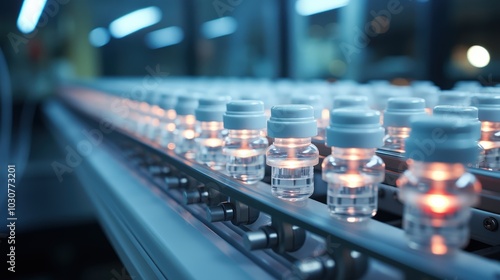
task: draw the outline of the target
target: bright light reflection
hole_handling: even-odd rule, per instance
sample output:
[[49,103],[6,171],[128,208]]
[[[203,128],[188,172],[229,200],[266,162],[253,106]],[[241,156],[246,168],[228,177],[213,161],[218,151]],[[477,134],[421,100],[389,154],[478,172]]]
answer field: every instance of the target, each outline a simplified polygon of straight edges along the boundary
[[167,118],[171,120],[174,120],[175,119],[177,115],[176,116],[176,111],[172,109],[169,109],[166,114]]
[[185,123],[188,125],[192,125],[196,123],[196,120],[194,115],[186,115],[185,118]]
[[467,58],[470,64],[475,67],[478,68],[482,68],[488,65],[490,61],[490,54],[484,47],[477,45],[470,47],[467,52]]
[[439,194],[430,194],[425,196],[424,200],[424,204],[428,206],[432,212],[440,214],[443,214],[449,212],[452,208],[454,206],[451,200],[448,196]]
[[122,38],[137,31],[155,24],[161,20],[162,14],[161,10],[157,7],[153,6],[134,11],[119,18],[115,20],[110,24],[109,29],[112,36],[116,38]]
[[237,24],[236,20],[232,17],[222,17],[220,18],[203,23],[201,27],[201,32],[204,37],[208,39],[211,39],[231,34],[235,32],[237,28]]
[[110,37],[109,33],[106,28],[99,27],[92,30],[89,34],[89,41],[92,46],[97,47],[101,47],[105,45],[110,41]]
[[260,153],[259,151],[251,149],[240,149],[235,152],[234,156],[240,158],[246,158],[254,156],[258,156]]
[[145,42],[148,47],[152,49],[156,49],[174,45],[179,43],[183,40],[184,36],[183,30],[179,27],[175,26],[165,28],[161,29],[148,33],[145,37]]
[[177,126],[173,123],[168,123],[166,127],[169,132],[171,132],[175,131],[176,127]]
[[448,250],[447,247],[447,246],[443,237],[439,235],[433,235],[431,238],[431,251],[433,254],[440,255],[446,254]]
[[223,142],[223,140],[215,138],[209,138],[205,140],[203,144],[204,145],[208,147],[215,148],[213,147],[218,147],[222,146]]
[[194,138],[195,136],[195,131],[193,130],[184,130],[182,133],[182,134],[184,138],[189,140]]
[[36,27],[46,4],[47,0],[25,0],[22,5],[17,22],[17,26],[20,31],[26,34],[31,33]]
[[346,6],[349,2],[349,0],[297,0],[295,7],[297,14],[304,16],[308,16],[320,13],[339,8]]

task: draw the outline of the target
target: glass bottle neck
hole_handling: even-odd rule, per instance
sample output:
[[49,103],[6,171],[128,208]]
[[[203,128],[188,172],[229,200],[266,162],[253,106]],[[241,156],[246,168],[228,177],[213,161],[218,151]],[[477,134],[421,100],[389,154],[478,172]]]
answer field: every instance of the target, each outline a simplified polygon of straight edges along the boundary
[[239,138],[246,139],[262,137],[264,135],[263,134],[262,130],[228,130],[228,137],[233,138]]
[[410,159],[408,162],[408,170],[412,173],[417,177],[427,178],[434,181],[441,181],[452,180],[460,178],[466,171],[466,169],[464,165],[460,163],[451,163],[431,162],[427,162],[415,161]]
[[496,149],[500,147],[500,122],[494,122],[484,121],[482,122],[481,123],[481,132],[480,145],[486,150]]
[[218,131],[222,130],[224,129],[223,124],[223,122],[212,121],[208,122],[202,121],[200,123],[199,121],[200,128],[201,130]]
[[493,132],[500,131],[500,122],[494,122],[485,121],[481,122],[481,131],[484,132]]
[[196,122],[195,116],[193,115],[177,115],[177,121],[179,124],[194,125]]
[[372,158],[375,154],[376,150],[376,148],[343,148],[333,147],[331,148],[332,154],[332,156],[336,158],[340,158],[348,160],[355,160],[368,159]]
[[311,138],[275,138],[274,143],[275,146],[280,147],[284,147],[291,148],[298,147],[307,146],[311,144]]
[[386,130],[386,134],[393,137],[404,138],[408,138],[411,130],[409,127],[387,127]]

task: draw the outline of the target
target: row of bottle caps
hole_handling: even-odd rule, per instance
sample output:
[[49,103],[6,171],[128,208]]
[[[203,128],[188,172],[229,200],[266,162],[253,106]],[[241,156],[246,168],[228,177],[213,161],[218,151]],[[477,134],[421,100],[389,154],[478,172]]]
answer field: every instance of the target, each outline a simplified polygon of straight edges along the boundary
[[[373,81],[365,86],[349,81],[330,83],[321,81],[307,82],[295,82],[284,80],[272,83],[268,80],[185,78],[168,78],[151,85],[141,80],[102,80],[97,82],[97,87],[107,92],[115,92],[110,98],[129,101],[125,104],[132,110],[137,107],[135,112],[150,117],[151,122],[158,122],[159,115],[168,112],[172,120],[177,115],[194,115],[200,98],[227,100],[250,99],[266,101],[273,97],[279,96],[280,104],[306,104],[314,107],[314,116],[317,121],[318,133],[315,138],[325,140],[325,130],[329,123],[329,110],[356,106],[378,110],[381,116],[381,122],[386,129],[386,137],[383,144],[384,148],[398,152],[404,152],[404,142],[397,137],[407,138],[409,131],[404,129],[408,127],[411,117],[424,113],[424,109],[429,114],[434,113],[442,117],[450,117],[470,122],[475,128],[476,139],[488,150],[498,148],[500,140],[496,133],[500,128],[496,127],[500,120],[500,87],[480,87],[477,82],[458,82],[455,91],[441,91],[430,82],[421,81],[415,82],[410,86],[394,86],[385,81]],[[485,163],[480,157],[474,166],[498,171],[500,164],[493,157],[489,157],[490,163]],[[248,92],[250,87],[253,87],[253,95],[242,96],[241,92]],[[135,124],[140,129],[146,129],[143,121]],[[322,101],[331,97],[330,104]],[[270,110],[266,109],[266,115],[270,117]],[[372,102],[368,98],[370,91]],[[201,87],[206,87],[202,94]],[[323,95],[315,94],[323,91]]]
[[482,87],[476,82],[458,82],[452,91],[441,91],[438,87],[427,81],[416,81],[408,86],[398,86],[392,85],[387,81],[373,81],[367,84],[361,84],[351,81],[340,81],[332,83],[321,81],[300,82],[289,80],[280,80],[273,82],[269,80],[235,79],[181,78],[164,78],[160,79],[150,78],[152,80],[139,80],[135,79],[123,80],[101,80],[98,86],[106,91],[138,101],[152,103],[160,103],[161,95],[169,94],[179,96],[201,93],[212,96],[230,96],[233,100],[244,99],[257,99],[263,101],[267,109],[275,105],[292,103],[295,96],[313,96],[316,100],[314,105],[322,109],[334,109],[333,99],[337,96],[349,96],[366,97],[369,106],[373,109],[381,111],[385,109],[388,99],[392,97],[418,97],[426,100],[426,106],[431,109],[437,105],[453,105],[468,106],[472,95],[476,93],[491,93],[500,94],[500,87]]
[[[399,96],[388,99],[384,114],[385,134],[380,122],[380,111],[367,108],[368,98],[354,95],[342,95],[333,98],[333,107],[327,129],[321,112],[324,108],[314,110],[315,97],[302,91],[302,96],[292,98],[293,105],[273,105],[267,124],[263,104],[258,101],[232,101],[220,94],[208,94],[202,97],[195,95],[196,91],[167,91],[154,95],[160,98],[138,99],[90,93],[83,95],[74,94],[72,100],[102,118],[109,117],[113,123],[141,136],[146,136],[186,157],[191,153],[197,161],[218,170],[225,165],[228,175],[248,183],[260,180],[264,174],[264,161],[272,167],[271,184],[273,195],[290,201],[301,200],[310,196],[314,187],[314,167],[318,162],[318,151],[310,140],[318,133],[317,127],[325,129],[326,144],[333,147],[332,154],[323,161],[322,179],[328,183],[327,205],[333,216],[351,222],[365,220],[377,213],[377,185],[383,181],[385,164],[375,154],[375,150],[384,144],[395,150],[406,149],[407,157],[415,162],[399,180],[400,197],[405,203],[404,227],[412,245],[440,254],[465,245],[468,234],[468,207],[477,203],[480,184],[465,170],[464,165],[473,162],[481,152],[477,141],[489,136],[494,149],[498,149],[498,126],[489,126],[489,130],[482,132],[477,112],[485,123],[499,122],[500,100],[499,95],[441,93],[437,96],[465,96],[477,107],[463,106],[471,103],[437,106],[434,110],[434,116],[425,116],[425,100],[417,97]],[[276,140],[269,148],[267,139],[251,132],[267,128],[267,135]],[[112,108],[121,104],[130,111],[128,115]],[[224,128],[230,129],[229,135],[224,134]],[[451,232],[452,238],[441,232]],[[388,86],[375,84],[375,88]],[[417,87],[432,87],[430,84]],[[231,131],[246,131],[232,134]]]

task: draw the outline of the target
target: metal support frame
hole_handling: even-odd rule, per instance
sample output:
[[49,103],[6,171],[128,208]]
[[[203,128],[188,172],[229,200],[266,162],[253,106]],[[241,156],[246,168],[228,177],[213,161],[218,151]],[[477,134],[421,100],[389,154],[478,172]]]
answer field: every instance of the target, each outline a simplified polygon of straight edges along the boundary
[[[247,266],[251,261],[238,250],[224,240],[174,200],[166,196],[161,197],[151,191],[143,191],[151,184],[136,175],[114,156],[112,151],[104,145],[94,146],[90,155],[83,158],[81,165],[74,168],[96,208],[99,219],[108,237],[132,276],[136,276],[141,279],[215,279],[219,278],[222,270],[228,279],[273,279],[271,275],[257,266]],[[76,145],[82,138],[80,130],[83,124],[62,105],[55,102],[48,102],[43,108],[53,133],[55,133],[63,146]]]

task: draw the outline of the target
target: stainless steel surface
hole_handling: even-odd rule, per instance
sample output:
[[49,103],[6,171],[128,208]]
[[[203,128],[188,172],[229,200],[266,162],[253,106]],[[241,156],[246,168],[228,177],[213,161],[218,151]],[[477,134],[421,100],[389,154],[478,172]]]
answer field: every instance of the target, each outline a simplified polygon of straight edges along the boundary
[[[172,198],[150,191],[145,191],[150,184],[125,165],[103,144],[93,150],[75,170],[84,181],[87,192],[96,206],[102,224],[106,227],[108,235],[123,260],[140,279],[216,279],[223,270],[226,277],[237,279],[269,279],[273,277],[258,266],[247,266],[251,261],[239,251],[225,241],[187,211]],[[54,130],[66,137],[66,141],[62,140],[62,145],[70,145],[81,140],[80,131],[81,124],[60,104],[50,103],[45,105],[45,112]]]

